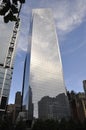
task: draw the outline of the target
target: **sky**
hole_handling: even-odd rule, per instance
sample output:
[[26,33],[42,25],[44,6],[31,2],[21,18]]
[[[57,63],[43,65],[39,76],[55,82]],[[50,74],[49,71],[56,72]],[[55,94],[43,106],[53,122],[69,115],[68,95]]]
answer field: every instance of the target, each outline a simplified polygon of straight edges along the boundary
[[[83,85],[82,81],[86,79],[86,50],[86,24],[86,0],[26,0],[26,2],[27,3],[23,4],[20,16],[21,22],[18,36],[17,43],[17,50],[16,54],[14,71],[12,81],[10,95],[9,99],[9,103],[13,103],[14,102],[15,94],[16,91],[21,91],[22,86],[23,68],[25,57],[29,39],[29,28],[31,13],[32,9],[39,8],[51,8],[53,13],[53,15],[55,22],[56,30],[58,38],[60,49],[62,61],[64,77],[66,87],[69,91],[73,90],[76,92],[82,92],[83,90]],[[8,34],[11,34],[12,30],[13,23],[5,24],[3,23],[3,19],[0,15],[0,41],[3,41],[3,44],[8,44],[9,38],[10,40],[10,35]],[[1,51],[3,49],[0,49],[0,53]],[[2,48],[1,44],[0,47],[1,48]],[[2,33],[3,31],[3,35]],[[7,39],[7,43],[6,41]]]

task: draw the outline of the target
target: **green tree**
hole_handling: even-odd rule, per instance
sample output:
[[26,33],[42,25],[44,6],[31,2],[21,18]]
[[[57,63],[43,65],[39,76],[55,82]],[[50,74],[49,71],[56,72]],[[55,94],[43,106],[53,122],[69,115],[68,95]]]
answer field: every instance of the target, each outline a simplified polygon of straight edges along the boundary
[[21,120],[18,122],[17,123],[15,127],[15,130],[26,130],[26,122],[25,122]]
[[[19,18],[19,14],[23,3],[24,5],[25,1],[26,0],[11,0],[13,1],[9,0],[2,0],[2,2],[0,4],[0,15],[3,16],[4,22],[7,23],[10,21],[12,22],[13,21],[18,21],[19,20],[18,16]],[[20,3],[20,8],[19,5],[19,1]]]

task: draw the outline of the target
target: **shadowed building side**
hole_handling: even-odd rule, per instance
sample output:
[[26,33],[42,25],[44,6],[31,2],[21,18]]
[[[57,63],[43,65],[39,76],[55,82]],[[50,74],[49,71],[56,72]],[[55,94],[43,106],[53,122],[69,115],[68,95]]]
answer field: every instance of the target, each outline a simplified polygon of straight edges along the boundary
[[63,93],[61,94],[60,94],[57,96],[53,98],[52,98],[48,96],[43,97],[38,103],[38,115],[39,119],[51,119],[60,120],[62,118],[67,118],[66,112],[67,114],[68,110],[68,106],[66,105],[68,105],[66,101],[67,99],[67,95],[66,97],[64,93]]

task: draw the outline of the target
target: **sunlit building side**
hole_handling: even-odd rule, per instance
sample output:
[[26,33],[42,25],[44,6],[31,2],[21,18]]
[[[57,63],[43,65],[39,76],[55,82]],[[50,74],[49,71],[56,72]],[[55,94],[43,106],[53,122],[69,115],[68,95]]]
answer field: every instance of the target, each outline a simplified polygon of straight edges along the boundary
[[[52,101],[52,100],[60,95],[59,101],[53,103],[52,109],[54,109],[57,116],[55,118],[64,117],[68,117],[70,114],[69,109],[68,98],[67,100],[65,85],[63,75],[62,65],[60,53],[59,49],[58,40],[56,32],[56,28],[54,23],[53,16],[51,9],[34,9],[33,11],[32,22],[33,20],[32,29],[31,51],[30,66],[29,85],[27,85],[31,87],[32,95],[33,113],[33,117],[36,118],[43,118],[39,115],[41,112],[43,117],[43,115],[42,111],[46,111],[45,107],[41,108],[39,113],[38,109],[42,107],[40,107],[39,108],[38,103],[40,104],[41,101],[47,97]],[[60,105],[60,110],[59,107],[59,103],[63,97],[61,94],[64,94],[64,103],[62,103],[66,105]],[[54,118],[54,114],[52,111],[51,116],[49,112],[49,117],[53,117]],[[58,110],[57,112],[54,108],[55,106]],[[51,104],[48,107],[50,111]],[[59,115],[58,113],[59,111]]]
[[56,34],[55,23],[54,25],[53,17],[51,9],[35,9],[34,11],[33,9],[30,25],[29,38],[28,36],[29,41],[24,67],[23,84],[22,93],[23,91],[22,107],[22,111],[21,115],[22,115],[24,119],[29,120],[27,119],[32,120],[33,118],[48,119],[59,119],[65,117],[65,118],[70,116],[70,113],[68,99],[66,93],[65,85],[63,75],[62,65],[61,60],[59,48],[58,41]]

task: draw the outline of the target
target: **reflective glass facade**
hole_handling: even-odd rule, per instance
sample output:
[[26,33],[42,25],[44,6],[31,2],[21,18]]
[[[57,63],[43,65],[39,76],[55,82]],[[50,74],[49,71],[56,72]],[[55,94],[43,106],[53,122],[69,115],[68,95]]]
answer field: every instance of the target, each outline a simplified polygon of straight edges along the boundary
[[34,9],[32,15],[32,20],[30,24],[29,41],[29,47],[27,51],[26,59],[25,60],[23,82],[24,83],[23,90],[23,105],[22,107],[24,112],[26,112],[25,118],[28,119],[32,120],[34,118],[32,117],[43,119],[52,119],[50,118],[56,119],[60,119],[63,117],[68,117],[70,114],[69,109],[69,105],[65,87],[63,75],[62,66],[59,48],[58,41],[56,33],[55,26],[51,9]]
[[26,56],[24,66],[23,81],[23,97],[22,108],[23,112],[27,113],[25,115],[25,119],[29,119],[32,120],[33,116],[33,111],[32,96],[32,91],[29,83],[30,69],[30,62],[31,52],[30,54],[31,50],[31,46],[32,32],[32,20],[30,24],[29,35],[29,46],[28,47]]
[[[56,34],[55,24],[54,24],[52,12],[50,9],[37,9],[33,10],[33,16],[32,34],[31,49],[30,68],[30,76],[29,81],[32,93],[33,114],[33,116],[36,118],[59,118],[69,116],[69,108],[68,101],[67,99],[65,86],[63,76],[62,66],[59,48],[57,35]],[[55,101],[53,106],[51,108],[52,103],[49,103],[50,100],[54,98],[58,99],[57,98],[57,96],[59,96],[58,100]],[[44,107],[45,105],[42,107],[44,99],[45,99],[46,103],[50,104],[46,107]],[[42,114],[47,112],[45,111],[49,112],[50,110],[50,113],[45,116]],[[59,113],[59,116],[55,117],[53,116],[55,115],[57,115],[53,113]],[[58,95],[63,94],[66,96],[62,97]],[[65,98],[64,99],[61,105],[61,98]],[[50,98],[45,98],[48,96]],[[60,103],[60,108],[59,106]],[[57,108],[57,112],[56,110]],[[40,109],[40,113],[39,111]]]

